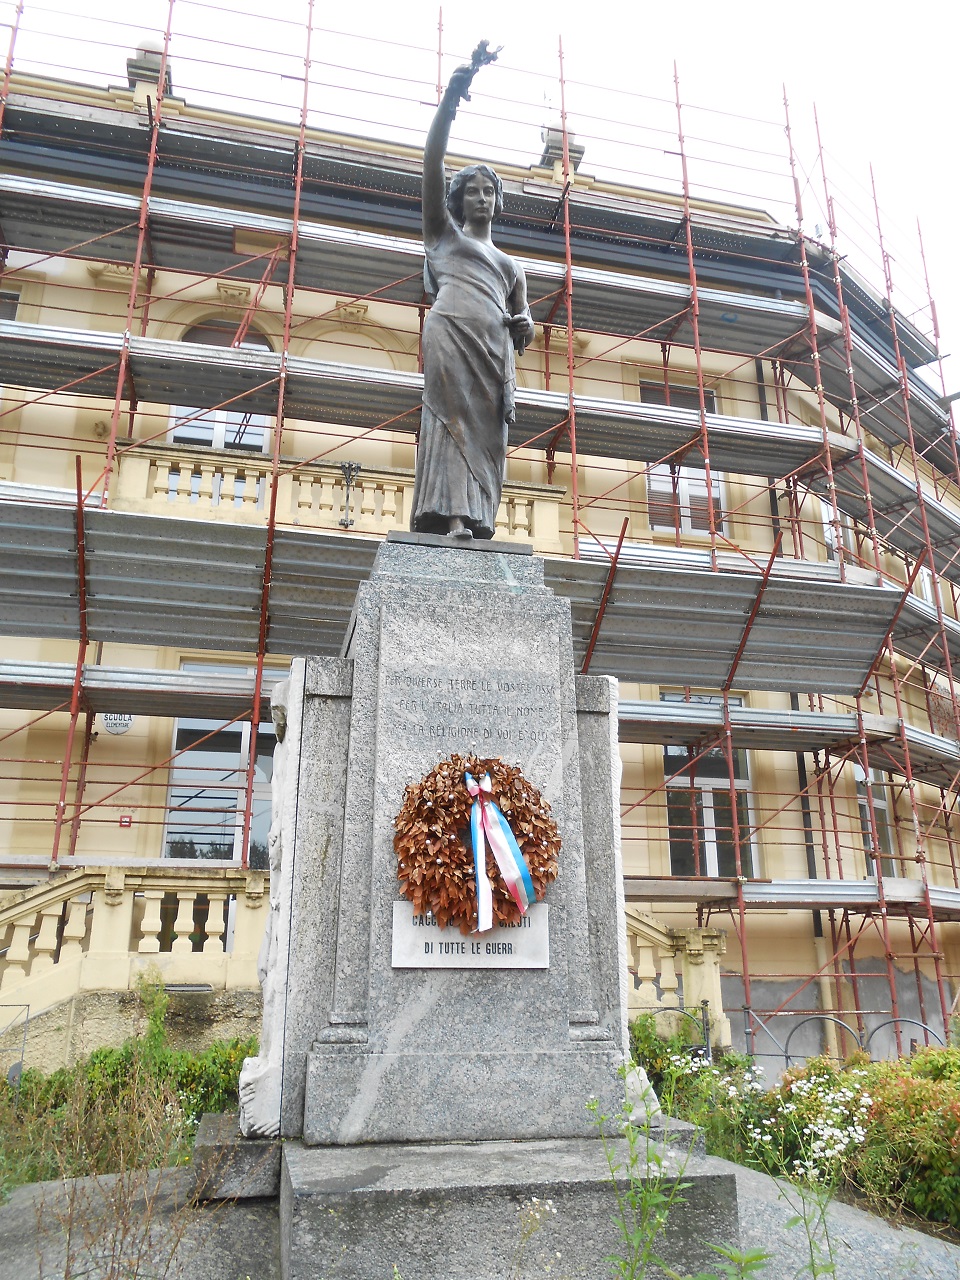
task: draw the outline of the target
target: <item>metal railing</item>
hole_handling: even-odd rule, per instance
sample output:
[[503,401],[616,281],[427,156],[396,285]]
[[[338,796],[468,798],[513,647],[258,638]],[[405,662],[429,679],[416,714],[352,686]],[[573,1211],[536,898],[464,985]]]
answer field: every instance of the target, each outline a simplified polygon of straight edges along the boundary
[[[786,1011],[777,1012],[764,1019],[748,1006],[743,1005],[745,1041],[749,1044],[758,1030],[762,1031],[777,1048],[777,1053],[757,1051],[755,1045],[750,1056],[757,1058],[771,1058],[782,1057],[785,1069],[789,1068],[794,1060],[799,1061],[815,1055],[804,1053],[791,1054],[790,1047],[794,1037],[805,1025],[812,1023],[820,1023],[837,1026],[851,1039],[858,1050],[869,1054],[872,1041],[879,1031],[889,1026],[900,1025],[914,1026],[922,1030],[929,1044],[931,1038],[942,1047],[947,1043],[939,1032],[921,1020],[905,1017],[895,1017],[887,1018],[869,1030],[860,1031],[835,1014],[821,1013],[804,1015],[792,1026],[783,1043],[779,1041],[769,1027],[769,1022],[776,1018],[796,1018],[797,1014]],[[916,1045],[916,1041],[911,1041],[911,1053]]]

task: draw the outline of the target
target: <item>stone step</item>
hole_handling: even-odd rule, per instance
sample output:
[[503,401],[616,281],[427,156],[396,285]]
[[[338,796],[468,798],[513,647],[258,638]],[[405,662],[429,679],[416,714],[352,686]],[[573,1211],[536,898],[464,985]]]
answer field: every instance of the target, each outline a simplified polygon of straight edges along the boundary
[[[381,1280],[398,1272],[405,1280],[496,1280],[556,1275],[599,1277],[610,1273],[609,1256],[620,1251],[621,1239],[610,1166],[599,1138],[458,1144],[373,1144],[364,1146],[312,1148],[290,1141],[283,1146],[280,1201],[282,1267],[285,1280],[310,1280],[329,1273],[345,1280]],[[661,1164],[644,1164],[636,1174],[661,1179],[665,1194],[677,1182],[684,1184],[655,1250],[669,1266],[685,1275],[707,1268],[717,1259],[709,1244],[739,1244],[736,1178],[675,1141],[660,1146],[651,1139],[650,1154],[657,1154]],[[613,1142],[614,1162],[626,1161],[626,1143]],[[629,1186],[621,1168],[618,1185]]]

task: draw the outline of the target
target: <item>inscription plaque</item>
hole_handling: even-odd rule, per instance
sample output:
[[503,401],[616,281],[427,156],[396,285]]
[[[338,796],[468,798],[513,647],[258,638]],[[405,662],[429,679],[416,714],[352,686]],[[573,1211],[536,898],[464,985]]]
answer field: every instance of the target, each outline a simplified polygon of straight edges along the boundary
[[455,927],[439,928],[430,913],[414,914],[411,903],[405,901],[393,903],[392,968],[529,969],[549,969],[548,905],[541,902],[531,907],[524,918],[515,925],[496,925],[489,931],[464,936]]

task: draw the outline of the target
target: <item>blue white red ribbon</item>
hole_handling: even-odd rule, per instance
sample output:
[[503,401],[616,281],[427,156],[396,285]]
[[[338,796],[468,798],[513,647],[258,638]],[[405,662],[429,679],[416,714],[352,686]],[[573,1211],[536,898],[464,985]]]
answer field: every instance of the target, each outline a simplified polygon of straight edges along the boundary
[[484,932],[493,927],[492,889],[486,870],[486,844],[489,844],[506,887],[523,916],[535,898],[533,884],[521,851],[506,819],[491,797],[492,785],[488,774],[478,783],[470,773],[465,772],[465,781],[469,793],[474,799],[471,811],[471,832],[474,855],[478,916],[476,932]]

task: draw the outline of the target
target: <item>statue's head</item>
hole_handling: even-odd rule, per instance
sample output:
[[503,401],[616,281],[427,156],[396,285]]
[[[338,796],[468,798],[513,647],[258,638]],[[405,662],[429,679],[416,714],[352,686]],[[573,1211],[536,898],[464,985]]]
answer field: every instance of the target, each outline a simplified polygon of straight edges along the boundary
[[492,168],[484,164],[473,164],[462,169],[452,178],[446,200],[447,209],[456,223],[462,227],[464,218],[463,207],[463,197],[464,189],[468,181],[477,174],[481,174],[491,180],[496,191],[494,217],[500,214],[503,208],[503,190],[502,181]]

